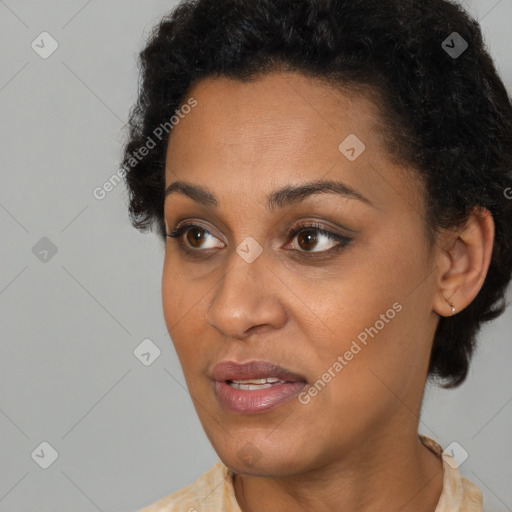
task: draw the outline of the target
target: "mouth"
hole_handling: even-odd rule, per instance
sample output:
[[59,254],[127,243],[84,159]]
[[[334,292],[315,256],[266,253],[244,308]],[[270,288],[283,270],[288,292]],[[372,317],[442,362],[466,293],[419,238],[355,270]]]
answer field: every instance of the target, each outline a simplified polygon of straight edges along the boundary
[[277,407],[300,393],[307,384],[305,377],[275,364],[265,361],[254,361],[242,364],[231,361],[225,361],[215,366],[210,376],[212,380],[215,394],[220,404],[229,411],[244,414],[252,414],[261,413]]

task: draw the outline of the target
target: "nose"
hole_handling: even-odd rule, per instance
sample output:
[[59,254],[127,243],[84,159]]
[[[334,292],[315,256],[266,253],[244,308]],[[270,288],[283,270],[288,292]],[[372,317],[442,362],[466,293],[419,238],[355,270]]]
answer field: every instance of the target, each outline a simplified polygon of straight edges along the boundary
[[285,307],[280,299],[284,286],[280,279],[276,275],[276,270],[271,269],[263,252],[253,263],[247,263],[235,252],[232,264],[217,285],[207,312],[207,322],[224,335],[232,338],[245,339],[252,334],[265,332],[281,328],[286,322],[287,316]]

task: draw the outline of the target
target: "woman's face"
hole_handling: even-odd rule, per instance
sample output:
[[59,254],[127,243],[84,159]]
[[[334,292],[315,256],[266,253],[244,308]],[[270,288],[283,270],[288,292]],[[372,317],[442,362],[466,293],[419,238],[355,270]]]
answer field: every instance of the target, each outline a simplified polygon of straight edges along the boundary
[[[377,112],[370,100],[346,94],[296,73],[267,75],[249,84],[220,78],[200,82],[190,93],[198,103],[171,131],[166,164],[166,186],[175,185],[165,200],[165,220],[168,233],[187,224],[178,238],[167,238],[162,284],[163,308],[167,327],[180,360],[191,397],[206,434],[224,463],[240,474],[280,476],[305,472],[372,449],[382,439],[397,439],[416,431],[437,315],[432,310],[436,291],[435,252],[429,247],[425,232],[423,189],[410,170],[393,165],[378,130]],[[299,189],[316,181],[333,182],[330,189]],[[194,186],[211,195],[192,193]],[[237,382],[265,378],[250,385]],[[179,181],[190,188],[175,186]]]

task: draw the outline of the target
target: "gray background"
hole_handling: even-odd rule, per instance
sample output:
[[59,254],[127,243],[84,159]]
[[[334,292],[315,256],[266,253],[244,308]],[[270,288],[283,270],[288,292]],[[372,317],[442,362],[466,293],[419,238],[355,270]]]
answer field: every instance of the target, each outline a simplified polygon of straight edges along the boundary
[[[52,511],[103,512],[134,511],[186,485],[210,468],[217,459],[196,417],[161,313],[160,284],[163,250],[156,236],[140,234],[128,224],[125,193],[122,183],[99,201],[92,193],[118,170],[128,110],[136,98],[137,78],[135,58],[152,26],[175,4],[167,0],[46,0],[0,0],[0,131],[0,228],[2,234],[0,276],[0,321],[2,336],[2,357],[0,361],[0,512]],[[445,446],[456,440],[470,453],[460,471],[483,489],[488,511],[512,511],[512,377],[510,372],[512,315],[511,310],[484,331],[468,382],[456,391],[428,389],[420,430]],[[504,80],[512,93],[512,0],[477,0],[463,4],[481,22],[487,42]],[[45,30],[60,44],[50,58],[42,59],[30,45]],[[148,337],[162,352],[149,367],[134,356],[134,349]],[[47,441],[59,454],[48,470],[37,465],[50,454],[37,447]],[[39,242],[44,236],[52,241],[58,253],[44,253],[47,241]]]

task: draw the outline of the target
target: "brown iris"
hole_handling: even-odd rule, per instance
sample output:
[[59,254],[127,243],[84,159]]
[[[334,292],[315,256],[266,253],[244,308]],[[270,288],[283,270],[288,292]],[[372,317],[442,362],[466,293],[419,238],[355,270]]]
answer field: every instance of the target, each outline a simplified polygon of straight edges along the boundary
[[202,228],[196,228],[194,229],[189,229],[186,234],[186,238],[188,243],[193,247],[195,248],[199,248],[201,247],[201,243],[205,237],[205,230]]
[[[305,250],[312,249],[316,245],[317,241],[317,237],[314,235],[315,231],[313,230],[304,230],[299,234],[297,239],[300,247]],[[301,241],[306,240],[304,243]]]

